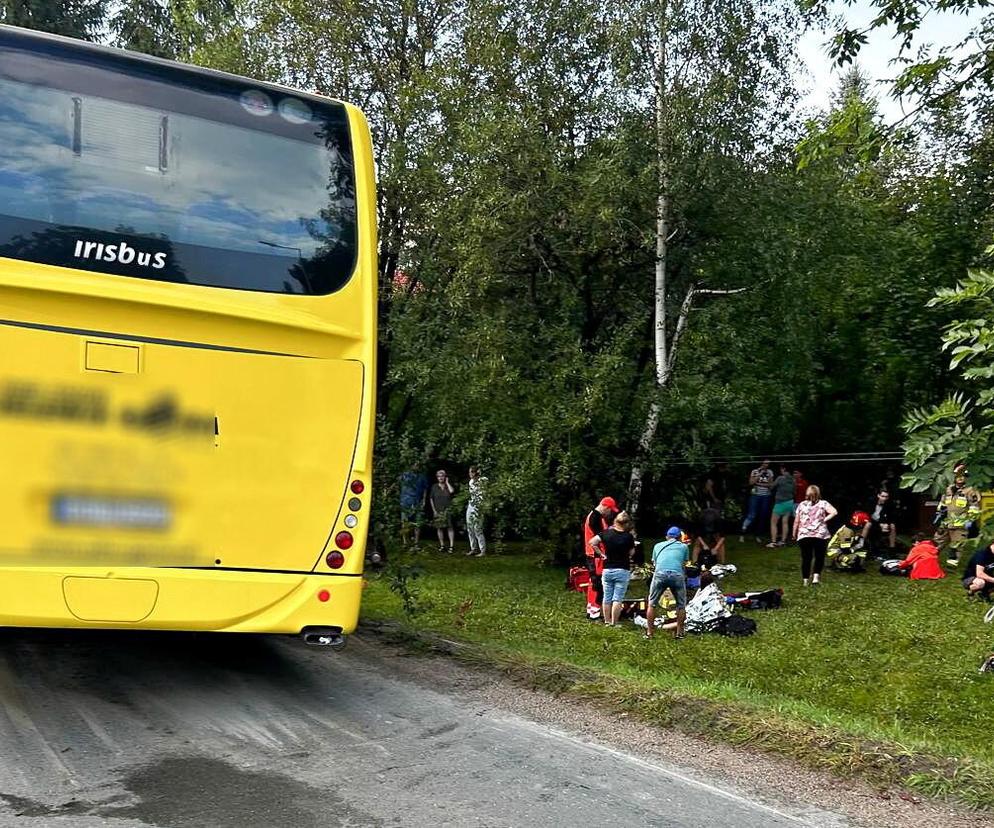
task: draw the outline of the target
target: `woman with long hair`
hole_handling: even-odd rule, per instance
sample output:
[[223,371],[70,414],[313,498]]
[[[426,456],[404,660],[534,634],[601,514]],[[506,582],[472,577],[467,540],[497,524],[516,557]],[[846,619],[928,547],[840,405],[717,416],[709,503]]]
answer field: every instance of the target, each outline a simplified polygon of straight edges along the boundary
[[603,613],[604,623],[609,626],[616,626],[620,617],[622,605],[631,576],[631,570],[635,549],[635,538],[632,531],[633,523],[628,513],[621,510],[614,519],[612,526],[593,536],[589,542],[596,556],[604,560],[604,568],[601,576],[604,590],[603,605]]
[[793,535],[800,547],[802,560],[802,575],[804,587],[810,583],[818,584],[824,564],[828,542],[831,535],[827,523],[839,513],[830,503],[822,499],[819,486],[809,485],[806,491],[806,499],[797,506]]

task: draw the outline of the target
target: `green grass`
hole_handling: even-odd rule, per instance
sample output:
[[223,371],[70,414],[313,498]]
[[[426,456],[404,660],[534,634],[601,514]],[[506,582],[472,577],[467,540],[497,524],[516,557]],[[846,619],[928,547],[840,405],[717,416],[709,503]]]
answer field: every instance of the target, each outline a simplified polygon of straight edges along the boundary
[[[711,635],[675,642],[666,634],[646,642],[634,626],[614,630],[584,620],[584,597],[564,590],[564,571],[544,565],[539,550],[520,547],[505,555],[476,559],[430,553],[396,558],[394,563],[419,563],[425,574],[413,584],[424,609],[412,619],[404,616],[400,599],[389,588],[389,576],[370,576],[362,610],[366,619],[399,621],[406,626],[475,643],[477,655],[499,664],[529,665],[555,689],[615,698],[618,704],[699,732],[710,730],[729,741],[753,743],[845,772],[892,765],[878,780],[902,782],[934,796],[957,789],[961,797],[977,805],[994,797],[994,744],[987,724],[994,691],[994,676],[976,672],[981,659],[994,645],[994,629],[982,623],[983,607],[967,601],[955,576],[940,582],[916,582],[870,574],[827,573],[819,589],[801,588],[797,549],[769,550],[730,542],[729,558],[740,570],[723,583],[728,591],[783,586],[786,604],[782,610],[749,613],[759,623],[757,635],[740,640]],[[633,583],[628,596],[645,595],[645,583]],[[707,702],[708,713],[703,715],[697,701]]]

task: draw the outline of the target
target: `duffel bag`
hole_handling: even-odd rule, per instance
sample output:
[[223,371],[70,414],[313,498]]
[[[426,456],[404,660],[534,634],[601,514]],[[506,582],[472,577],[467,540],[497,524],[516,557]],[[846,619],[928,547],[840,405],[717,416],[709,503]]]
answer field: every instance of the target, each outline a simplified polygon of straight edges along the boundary
[[744,637],[754,635],[757,629],[757,625],[755,621],[751,619],[736,615],[731,615],[720,622],[717,630],[720,634],[731,637]]
[[590,575],[586,567],[578,566],[574,566],[569,569],[566,582],[566,589],[572,591],[583,592],[587,590],[590,585]]

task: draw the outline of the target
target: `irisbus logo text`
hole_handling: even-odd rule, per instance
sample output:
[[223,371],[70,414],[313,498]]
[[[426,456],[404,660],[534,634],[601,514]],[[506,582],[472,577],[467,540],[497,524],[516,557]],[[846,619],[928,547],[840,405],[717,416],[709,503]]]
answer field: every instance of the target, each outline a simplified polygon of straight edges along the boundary
[[123,242],[116,244],[105,244],[91,241],[77,240],[75,244],[74,254],[76,258],[128,265],[135,264],[142,267],[150,267],[154,269],[163,269],[167,262],[167,254],[163,252],[152,253],[138,250]]

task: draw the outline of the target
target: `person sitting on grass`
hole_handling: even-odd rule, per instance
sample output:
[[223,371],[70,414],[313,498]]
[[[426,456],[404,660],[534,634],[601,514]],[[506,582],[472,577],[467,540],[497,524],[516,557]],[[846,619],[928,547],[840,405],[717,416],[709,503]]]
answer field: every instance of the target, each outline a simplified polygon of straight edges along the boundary
[[994,543],[977,550],[970,559],[965,570],[962,582],[971,597],[976,595],[987,601],[994,600]]
[[906,558],[897,565],[902,571],[910,569],[910,580],[928,580],[945,578],[945,574],[939,561],[939,550],[933,540],[917,533],[913,538],[913,545]]
[[589,544],[595,555],[603,560],[604,568],[601,577],[604,591],[603,604],[604,623],[608,626],[617,626],[631,575],[631,570],[636,546],[632,521],[627,512],[622,511],[614,518],[613,525],[590,538]]
[[673,526],[667,532],[666,540],[657,543],[652,552],[654,572],[650,586],[647,609],[647,626],[645,638],[651,639],[654,631],[655,608],[666,589],[670,589],[676,603],[676,625],[674,637],[680,639],[684,637],[684,626],[686,614],[687,596],[686,579],[684,568],[690,554],[688,546],[681,539],[682,533],[679,527]]
[[725,564],[725,538],[719,528],[711,532],[699,534],[695,541],[693,549],[693,560],[695,565],[702,569],[709,569],[716,564]]
[[716,564],[725,562],[725,538],[722,529],[722,517],[719,510],[711,508],[704,508],[700,514],[699,523],[700,531],[693,543],[693,560],[695,565],[701,568],[709,568]]
[[895,519],[895,510],[888,491],[882,488],[878,493],[875,501],[872,505],[868,514],[868,520],[862,528],[862,536],[876,558],[880,559],[882,555],[882,546],[885,542],[889,556],[893,559],[897,541],[897,533]]

